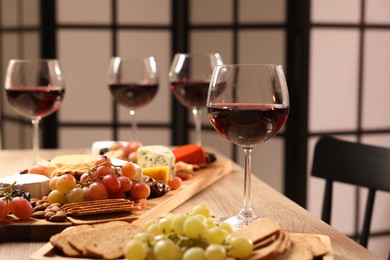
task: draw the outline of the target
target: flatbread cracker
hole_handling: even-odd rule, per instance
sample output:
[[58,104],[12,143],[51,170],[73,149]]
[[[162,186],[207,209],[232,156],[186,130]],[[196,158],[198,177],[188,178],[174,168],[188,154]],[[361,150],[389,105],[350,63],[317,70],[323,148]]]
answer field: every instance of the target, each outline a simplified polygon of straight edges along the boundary
[[280,226],[276,221],[266,218],[261,218],[240,229],[236,231],[235,230],[235,234],[240,235],[249,239],[255,244],[259,241],[260,241],[280,231],[281,227]]
[[290,236],[292,240],[292,241],[301,240],[308,245],[314,257],[321,256],[327,254],[329,250],[327,248],[322,242],[320,238],[313,234],[303,234],[291,233]]

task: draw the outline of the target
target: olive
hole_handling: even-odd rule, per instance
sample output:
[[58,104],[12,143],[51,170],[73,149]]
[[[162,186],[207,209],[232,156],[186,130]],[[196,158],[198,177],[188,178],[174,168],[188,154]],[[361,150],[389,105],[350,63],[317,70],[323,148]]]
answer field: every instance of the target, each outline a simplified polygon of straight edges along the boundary
[[163,181],[154,181],[154,182],[149,185],[150,184],[148,184],[151,190],[151,197],[160,197],[164,195],[170,191],[170,188],[168,184],[167,184]]

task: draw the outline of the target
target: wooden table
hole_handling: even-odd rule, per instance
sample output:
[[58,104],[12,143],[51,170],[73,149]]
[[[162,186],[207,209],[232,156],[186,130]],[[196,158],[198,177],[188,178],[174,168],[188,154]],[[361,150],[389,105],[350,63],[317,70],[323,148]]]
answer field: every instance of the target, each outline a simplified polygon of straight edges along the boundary
[[[334,259],[380,259],[374,254],[316,217],[306,210],[284,196],[257,178],[253,176],[252,181],[252,206],[259,216],[275,219],[281,226],[285,230],[293,232],[322,234],[330,237],[334,256]],[[232,215],[238,212],[243,202],[243,169],[234,163],[232,173],[215,184],[195,196],[175,209],[174,212],[188,212],[194,204],[205,203],[216,216],[221,216]],[[0,177],[8,175],[32,165],[33,156],[30,150],[2,150],[0,153]],[[29,259],[31,254],[37,250],[45,244],[41,242],[24,242],[22,243],[6,243],[0,244],[0,259]],[[84,153],[90,151],[87,149],[80,149],[76,150],[44,150],[40,152],[43,159],[50,159],[56,155],[76,153]]]

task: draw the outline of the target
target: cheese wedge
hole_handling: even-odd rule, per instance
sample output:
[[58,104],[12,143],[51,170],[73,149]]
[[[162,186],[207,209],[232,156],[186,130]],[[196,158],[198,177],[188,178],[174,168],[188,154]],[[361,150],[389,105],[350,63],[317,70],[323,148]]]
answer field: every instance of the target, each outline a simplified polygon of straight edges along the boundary
[[137,151],[137,164],[142,168],[146,168],[166,166],[169,168],[169,178],[173,177],[175,168],[175,157],[172,151],[168,147],[160,145],[152,145],[148,146],[144,146],[140,147]]
[[150,177],[156,180],[161,180],[165,182],[166,183],[168,183],[169,179],[169,167],[167,166],[162,166],[158,167],[154,167],[146,168],[142,168],[142,174]]
[[0,179],[0,187],[5,187],[9,186],[15,182],[17,183],[13,187],[13,189],[20,189],[24,191],[29,192],[31,198],[42,198],[42,196],[48,195],[50,191],[49,182],[50,181],[48,177],[43,175],[37,174],[14,174],[16,175],[11,175]]
[[206,155],[204,150],[202,146],[195,144],[187,144],[185,145],[179,146],[173,149],[173,152],[175,156],[176,162],[184,162],[188,164],[195,164],[202,165],[206,164]]

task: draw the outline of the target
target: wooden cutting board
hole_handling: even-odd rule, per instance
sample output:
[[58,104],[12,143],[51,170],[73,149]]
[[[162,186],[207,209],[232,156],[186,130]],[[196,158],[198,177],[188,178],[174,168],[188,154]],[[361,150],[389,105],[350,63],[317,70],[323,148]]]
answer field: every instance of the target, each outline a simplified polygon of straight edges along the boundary
[[[146,220],[156,218],[167,212],[172,210],[184,202],[231,172],[232,162],[222,155],[215,153],[217,157],[216,161],[204,168],[195,172],[193,178],[183,181],[183,185],[177,190],[173,190],[159,198],[149,199],[144,210],[137,212],[139,215],[138,223],[143,224]],[[97,222],[126,217],[122,215],[111,215],[107,214],[96,217],[89,217],[72,219],[72,222],[54,223],[43,220],[32,219],[24,221],[18,220],[11,215],[7,217],[5,222],[0,223],[0,242],[23,241],[48,241],[52,235],[60,232],[71,225],[86,224],[91,224]]]

